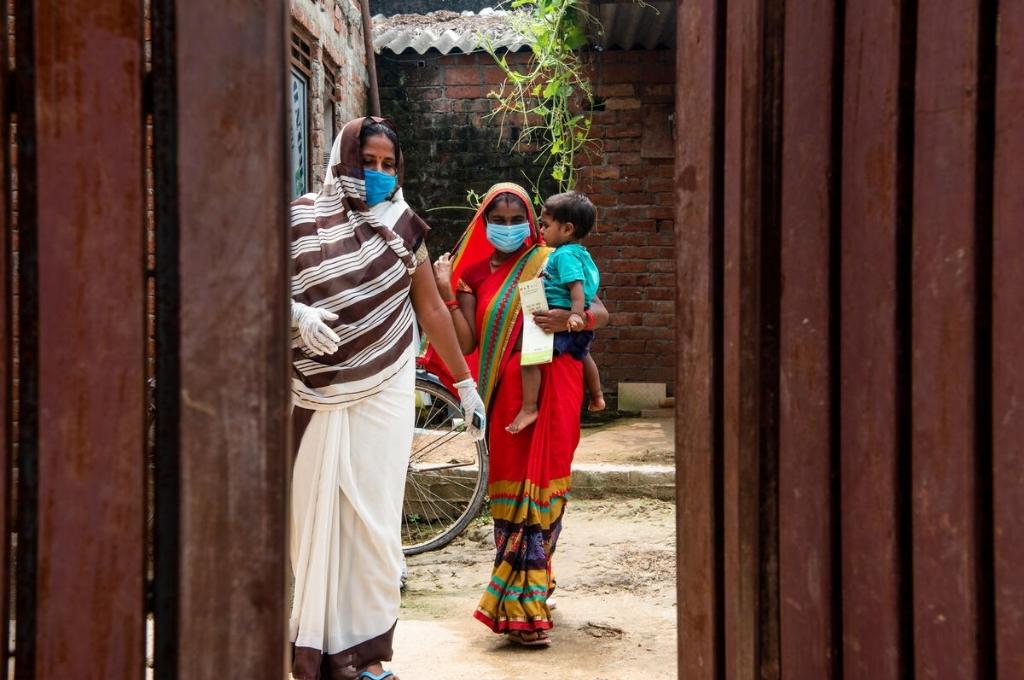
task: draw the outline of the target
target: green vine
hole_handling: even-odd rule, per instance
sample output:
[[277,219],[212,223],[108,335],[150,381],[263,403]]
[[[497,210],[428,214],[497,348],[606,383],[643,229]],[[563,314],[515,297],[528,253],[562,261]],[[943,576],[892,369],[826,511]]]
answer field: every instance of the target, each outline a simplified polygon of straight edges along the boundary
[[506,54],[498,54],[496,49],[485,41],[483,45],[504,73],[505,79],[499,89],[488,94],[497,102],[491,116],[500,117],[503,136],[510,117],[521,123],[514,145],[523,149],[536,149],[544,162],[539,179],[532,183],[535,195],[540,180],[546,172],[557,182],[560,191],[571,189],[576,185],[576,163],[579,156],[592,141],[590,135],[592,122],[593,90],[579,51],[587,44],[586,26],[590,22],[597,23],[596,19],[582,8],[578,0],[510,0],[511,10],[523,10],[513,16],[513,27],[528,38],[533,51],[526,65],[510,65]]

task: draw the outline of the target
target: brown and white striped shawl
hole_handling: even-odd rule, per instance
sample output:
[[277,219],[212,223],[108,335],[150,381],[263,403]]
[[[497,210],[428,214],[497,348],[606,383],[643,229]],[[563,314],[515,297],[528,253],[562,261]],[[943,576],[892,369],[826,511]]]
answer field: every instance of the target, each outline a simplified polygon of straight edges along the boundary
[[[410,296],[411,276],[417,264],[416,252],[429,228],[404,202],[400,187],[389,200],[367,208],[359,137],[362,127],[373,121],[392,124],[379,118],[360,118],[347,123],[333,146],[323,189],[318,194],[308,194],[294,201],[291,208],[291,253],[293,261],[292,298],[296,301],[339,314],[338,320],[329,324],[341,339],[338,351],[330,356],[309,355],[299,333],[293,332],[293,394],[296,406],[316,410],[341,408],[380,392],[410,359],[414,319]],[[398,159],[399,184],[402,176],[402,158]]]

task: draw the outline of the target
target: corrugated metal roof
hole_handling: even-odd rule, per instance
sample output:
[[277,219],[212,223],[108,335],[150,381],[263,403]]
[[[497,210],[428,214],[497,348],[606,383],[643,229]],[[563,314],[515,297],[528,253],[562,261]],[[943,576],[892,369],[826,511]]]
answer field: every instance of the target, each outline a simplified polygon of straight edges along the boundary
[[[411,50],[422,54],[433,48],[445,55],[456,50],[465,53],[476,51],[484,38],[496,48],[505,48],[513,52],[529,47],[529,40],[515,29],[512,13],[488,8],[477,13],[469,12],[436,11],[426,14],[377,15],[373,19],[373,35],[375,51],[380,53],[386,50],[399,54]],[[592,36],[592,44],[599,49],[617,48],[625,50],[667,48],[675,45],[675,1],[624,2],[620,0],[590,0],[590,11],[601,22],[602,32]]]
[[643,4],[632,2],[603,2],[592,0],[591,11],[600,22],[603,28],[603,34],[594,37],[595,44],[603,49],[616,48],[627,50],[666,48],[675,46],[675,2],[653,2],[649,0]]
[[528,46],[527,38],[513,28],[511,13],[487,8],[478,13],[466,12],[437,11],[426,14],[406,14],[387,17],[380,15],[373,17],[373,32],[374,48],[377,53],[389,50],[397,54],[410,50],[422,54],[433,48],[444,54],[454,51],[466,53],[478,50],[485,41],[495,48],[504,48],[514,52]]

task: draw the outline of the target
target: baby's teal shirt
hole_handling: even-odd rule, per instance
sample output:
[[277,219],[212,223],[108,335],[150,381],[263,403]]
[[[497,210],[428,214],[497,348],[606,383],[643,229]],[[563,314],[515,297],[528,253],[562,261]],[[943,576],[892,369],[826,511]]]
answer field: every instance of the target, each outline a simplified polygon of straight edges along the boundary
[[581,281],[583,285],[585,306],[589,307],[592,299],[597,293],[600,281],[599,271],[587,249],[578,243],[566,243],[556,248],[549,256],[545,270],[544,279],[545,293],[549,307],[571,309],[571,301],[568,285],[575,281]]

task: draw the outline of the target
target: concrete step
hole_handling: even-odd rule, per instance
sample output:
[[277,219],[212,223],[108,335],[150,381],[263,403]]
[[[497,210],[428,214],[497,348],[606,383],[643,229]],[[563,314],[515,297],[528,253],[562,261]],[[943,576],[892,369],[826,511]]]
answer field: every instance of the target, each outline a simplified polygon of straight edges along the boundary
[[675,468],[671,466],[641,465],[592,464],[577,463],[572,466],[572,497],[583,499],[603,498],[612,496],[656,498],[662,500],[673,500],[675,496]]

